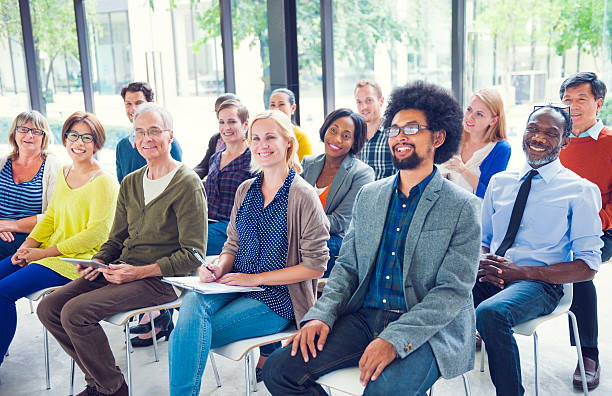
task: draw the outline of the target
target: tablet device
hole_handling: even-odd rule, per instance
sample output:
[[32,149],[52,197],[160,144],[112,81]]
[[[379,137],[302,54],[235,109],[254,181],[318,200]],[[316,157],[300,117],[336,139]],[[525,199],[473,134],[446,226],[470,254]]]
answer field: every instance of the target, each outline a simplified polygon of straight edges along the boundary
[[70,263],[74,265],[79,264],[82,266],[86,267],[99,268],[108,268],[107,264],[100,263],[96,261],[85,259],[60,258],[60,260]]

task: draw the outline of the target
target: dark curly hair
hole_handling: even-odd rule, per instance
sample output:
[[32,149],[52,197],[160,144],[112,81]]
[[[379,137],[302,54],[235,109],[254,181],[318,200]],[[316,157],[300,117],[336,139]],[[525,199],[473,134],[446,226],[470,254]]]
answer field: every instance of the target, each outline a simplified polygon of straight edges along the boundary
[[154,94],[152,89],[150,85],[146,82],[132,82],[126,85],[121,88],[121,95],[124,100],[127,92],[142,92],[147,102],[152,102],[154,99]]
[[406,84],[404,86],[393,88],[384,117],[384,128],[389,128],[394,117],[399,111],[407,109],[419,110],[424,113],[430,130],[435,131],[444,130],[446,134],[445,142],[435,150],[434,163],[439,164],[445,162],[458,152],[459,147],[462,136],[462,126],[463,114],[459,104],[448,90],[433,84],[420,80]]
[[350,155],[355,155],[360,152],[364,145],[366,140],[367,126],[364,118],[359,114],[347,108],[340,108],[327,115],[320,129],[320,138],[322,142],[324,142],[324,138],[327,131],[331,124],[336,120],[343,117],[349,117],[353,121],[355,128],[353,136],[354,140],[353,144],[349,152]]

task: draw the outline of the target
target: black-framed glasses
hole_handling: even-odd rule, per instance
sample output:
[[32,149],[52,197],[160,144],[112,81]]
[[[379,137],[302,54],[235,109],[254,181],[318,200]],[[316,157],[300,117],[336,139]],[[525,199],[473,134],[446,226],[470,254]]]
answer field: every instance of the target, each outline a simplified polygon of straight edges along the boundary
[[559,109],[565,111],[571,116],[571,109],[570,105],[563,103],[548,103],[546,104],[538,105],[534,105],[533,112],[546,107],[551,107],[557,109]]
[[391,126],[385,129],[385,131],[389,137],[397,137],[401,132],[406,135],[414,135],[418,134],[420,130],[429,129],[429,126],[421,125],[416,122],[410,122],[402,127],[396,126]]
[[143,137],[148,134],[149,137],[154,137],[159,135],[163,132],[165,131],[169,131],[171,129],[161,129],[157,127],[152,127],[147,130],[140,128],[135,128],[133,131],[136,137]]
[[30,128],[23,126],[18,126],[17,128],[16,126],[16,131],[23,134],[32,133],[32,135],[36,136],[40,136],[45,134],[46,133],[42,130],[34,128]]
[[80,138],[84,144],[93,142],[95,139],[93,135],[89,134],[80,134],[76,132],[72,131],[69,131],[65,133],[65,135],[66,139],[72,142],[75,142]]

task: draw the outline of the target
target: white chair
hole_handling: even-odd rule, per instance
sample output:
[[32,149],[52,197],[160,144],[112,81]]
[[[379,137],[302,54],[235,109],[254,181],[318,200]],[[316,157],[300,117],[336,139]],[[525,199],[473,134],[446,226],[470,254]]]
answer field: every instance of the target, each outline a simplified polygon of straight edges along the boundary
[[[539,392],[538,371],[538,342],[537,327],[541,324],[547,321],[566,314],[568,315],[571,321],[576,343],[576,347],[584,395],[588,396],[588,389],[585,374],[581,350],[580,338],[578,331],[576,318],[574,314],[569,310],[572,304],[573,292],[573,284],[563,284],[563,290],[564,294],[556,308],[550,314],[544,315],[520,324],[513,327],[514,333],[526,336],[533,336],[534,346],[535,395],[538,396]],[[484,373],[484,359],[486,351],[484,342],[483,340],[481,350],[481,358],[480,371]]]
[[[103,320],[111,324],[124,327],[126,348],[127,381],[129,390],[129,395],[133,396],[132,379],[131,355],[132,349],[130,339],[130,334],[129,323],[132,318],[142,314],[149,314],[151,327],[155,328],[154,318],[152,312],[162,310],[176,308],[180,307],[182,299],[182,296],[171,302],[154,306],[137,309],[113,315]],[[71,369],[70,395],[73,395],[74,387],[74,367],[75,363],[72,360]],[[159,362],[158,355],[157,341],[156,337],[152,337],[153,341],[155,361]]]
[[[324,375],[318,378],[316,382],[325,388],[330,396],[332,394],[332,389],[354,396],[361,396],[365,389],[359,381],[360,375],[360,371],[358,367],[352,367],[348,368],[340,369]],[[462,374],[463,383],[466,396],[470,396],[470,386],[466,374]],[[433,396],[433,385],[429,392],[429,396]],[[398,394],[401,394],[401,389],[398,389]]]
[[[50,375],[49,352],[48,333],[47,329],[43,325],[43,332],[44,336],[43,341],[44,356],[45,368],[45,372],[46,388],[48,391],[51,387],[50,382]],[[24,297],[29,300],[31,313],[34,313],[32,302],[43,298],[54,291],[60,288],[62,286],[56,286],[39,290]]]
[[245,370],[246,396],[250,396],[252,392],[257,392],[257,382],[254,374],[256,362],[254,358],[254,350],[259,347],[288,339],[297,331],[293,328],[282,332],[270,335],[240,340],[211,350],[209,355],[218,388],[221,387],[220,379],[213,355],[214,353],[235,361],[239,361],[245,358]]

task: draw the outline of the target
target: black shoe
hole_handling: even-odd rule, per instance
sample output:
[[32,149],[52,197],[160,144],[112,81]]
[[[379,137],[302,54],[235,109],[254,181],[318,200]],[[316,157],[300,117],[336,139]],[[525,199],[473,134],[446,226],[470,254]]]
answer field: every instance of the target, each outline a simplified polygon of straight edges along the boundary
[[150,323],[145,323],[147,324],[141,324],[131,327],[130,328],[130,334],[145,334],[151,332],[151,327]]
[[256,378],[257,382],[262,382],[263,380],[263,369],[261,368],[256,368]]
[[[156,318],[154,318],[154,323],[155,321],[156,328],[160,328],[165,329],[168,325],[172,318],[171,314],[171,310],[161,310],[160,315]],[[145,334],[151,332],[151,327],[150,323],[135,325],[137,326],[130,327],[130,334]]]
[[[153,345],[153,340],[151,336],[151,338],[143,339],[138,337],[134,337],[130,340],[133,347],[145,347]],[[159,331],[156,335],[156,339],[159,340],[164,337],[165,337],[166,342],[169,338],[170,334],[173,330],[174,326],[173,322],[170,322],[167,327],[167,329]]]

